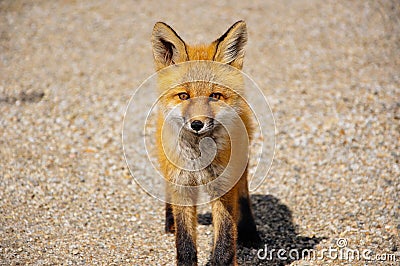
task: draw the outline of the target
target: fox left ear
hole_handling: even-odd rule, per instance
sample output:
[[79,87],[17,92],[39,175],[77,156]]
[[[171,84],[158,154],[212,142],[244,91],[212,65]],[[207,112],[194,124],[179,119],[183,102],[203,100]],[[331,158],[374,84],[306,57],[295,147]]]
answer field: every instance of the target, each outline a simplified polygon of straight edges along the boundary
[[244,53],[244,47],[247,42],[247,32],[246,25],[244,21],[238,21],[229,28],[220,38],[215,41],[217,48],[213,60],[218,61],[222,63],[229,64],[239,69],[241,69],[243,65]]
[[157,70],[168,66],[177,63],[182,62],[187,60],[186,46],[184,42],[174,30],[168,25],[162,22],[157,22],[154,27],[151,40],[152,42],[153,54],[156,67]]

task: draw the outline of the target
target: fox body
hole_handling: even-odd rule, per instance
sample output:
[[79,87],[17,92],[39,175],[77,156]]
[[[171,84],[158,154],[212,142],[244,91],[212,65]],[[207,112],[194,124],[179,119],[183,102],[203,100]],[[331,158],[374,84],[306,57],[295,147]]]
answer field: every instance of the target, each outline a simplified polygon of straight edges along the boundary
[[211,203],[214,231],[214,242],[211,260],[211,265],[236,265],[236,241],[247,246],[257,244],[259,239],[251,209],[247,181],[248,148],[253,129],[253,118],[251,110],[241,95],[244,91],[243,78],[239,71],[243,66],[244,48],[247,41],[246,25],[243,21],[239,21],[228,29],[228,31],[215,41],[208,45],[190,46],[183,41],[172,28],[161,22],[156,23],[153,30],[152,39],[153,52],[156,68],[159,72],[160,108],[158,115],[156,138],[158,159],[162,173],[167,181],[175,185],[167,187],[167,196],[174,204],[166,203],[166,231],[176,233],[177,265],[197,265],[196,234],[196,226],[197,220],[196,207],[198,190],[180,189],[180,186],[192,188],[204,185],[205,191],[213,199]]

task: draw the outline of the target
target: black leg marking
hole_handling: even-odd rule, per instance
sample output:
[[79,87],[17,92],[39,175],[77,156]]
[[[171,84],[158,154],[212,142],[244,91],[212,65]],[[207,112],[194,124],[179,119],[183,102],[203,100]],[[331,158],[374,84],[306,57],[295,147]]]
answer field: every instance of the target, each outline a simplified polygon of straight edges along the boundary
[[214,266],[219,265],[223,266],[230,265],[234,265],[235,259],[235,247],[234,230],[233,228],[234,224],[232,220],[227,219],[221,223],[218,238],[216,241],[211,260],[211,264]]
[[239,199],[240,220],[238,224],[238,243],[243,246],[248,247],[259,247],[261,243],[261,239],[257,231],[256,226],[252,212],[249,198],[243,197]]
[[176,239],[177,261],[177,265],[180,266],[196,266],[197,264],[197,252],[194,240],[187,230],[184,224],[178,218],[176,221]]
[[165,232],[168,233],[174,233],[175,231],[174,224],[174,220],[172,208],[172,205],[168,203],[166,203],[165,216]]

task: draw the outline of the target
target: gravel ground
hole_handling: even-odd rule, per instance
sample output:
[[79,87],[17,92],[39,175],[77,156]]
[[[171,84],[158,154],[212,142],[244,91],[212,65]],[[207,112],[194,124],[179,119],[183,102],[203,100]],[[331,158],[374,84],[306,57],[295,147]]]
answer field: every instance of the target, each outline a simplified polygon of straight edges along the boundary
[[[400,7],[396,1],[254,1],[250,4],[230,4],[222,2],[201,2],[67,1],[0,1],[0,265],[173,265],[175,256],[174,237],[163,233],[163,204],[148,196],[131,178],[124,161],[121,144],[121,130],[124,111],[133,90],[153,72],[150,36],[155,21],[164,21],[172,25],[185,40],[197,42],[214,40],[236,20],[244,19],[248,24],[249,39],[244,70],[259,84],[268,98],[276,119],[277,135],[276,153],[273,165],[263,185],[252,195],[257,223],[264,242],[270,248],[311,249],[318,253],[330,247],[337,248],[338,239],[347,239],[347,248],[361,250],[370,249],[373,254],[396,254],[399,262],[400,133]],[[238,259],[241,264],[300,265],[374,265],[380,263],[361,260],[349,261],[326,258],[314,260],[309,258],[261,260],[256,258],[256,250],[240,249]],[[200,210],[198,247],[200,265],[206,264],[210,253],[212,234],[209,209],[203,206]],[[399,264],[387,261],[380,264]]]

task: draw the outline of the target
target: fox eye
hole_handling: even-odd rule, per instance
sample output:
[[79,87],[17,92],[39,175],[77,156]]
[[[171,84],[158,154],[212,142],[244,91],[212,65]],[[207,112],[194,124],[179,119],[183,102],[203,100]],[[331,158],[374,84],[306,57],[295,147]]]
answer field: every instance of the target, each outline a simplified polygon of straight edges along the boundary
[[178,96],[180,100],[188,100],[190,97],[188,93],[184,92],[180,93],[179,92]]
[[222,98],[222,94],[220,93],[213,93],[211,94],[210,94],[209,98],[212,100],[216,101],[221,99]]

